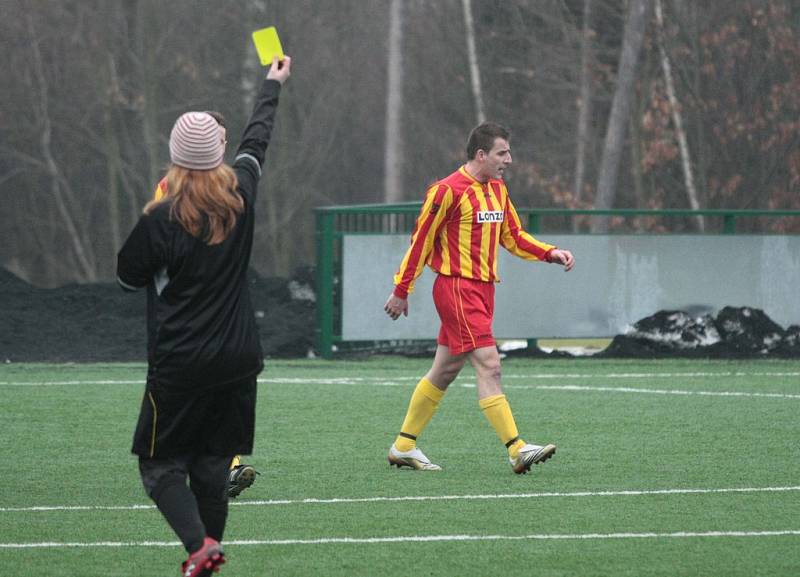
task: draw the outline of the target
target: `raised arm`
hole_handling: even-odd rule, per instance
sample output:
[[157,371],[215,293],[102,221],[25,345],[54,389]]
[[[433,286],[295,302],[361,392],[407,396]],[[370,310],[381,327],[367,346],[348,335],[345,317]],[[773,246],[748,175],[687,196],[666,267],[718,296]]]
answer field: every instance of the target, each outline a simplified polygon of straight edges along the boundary
[[233,166],[239,179],[241,191],[256,190],[256,184],[261,174],[267,148],[269,144],[282,85],[288,78],[291,72],[291,58],[287,55],[283,61],[274,60],[257,96],[253,111],[244,131],[241,142],[237,150]]

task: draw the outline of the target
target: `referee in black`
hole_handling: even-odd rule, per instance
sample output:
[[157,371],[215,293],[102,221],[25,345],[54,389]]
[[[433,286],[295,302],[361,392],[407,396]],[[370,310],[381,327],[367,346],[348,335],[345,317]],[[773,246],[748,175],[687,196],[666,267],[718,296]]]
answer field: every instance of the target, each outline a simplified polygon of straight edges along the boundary
[[274,60],[262,84],[232,167],[224,164],[225,134],[215,119],[205,112],[188,112],[178,118],[172,130],[169,144],[171,161],[165,197],[150,202],[118,254],[117,274],[120,285],[127,291],[147,287],[148,377],[131,451],[139,457],[139,467],[145,489],[190,554],[180,569],[185,577],[209,575],[225,561],[221,543],[228,512],[227,486],[229,465],[234,455],[253,453],[257,376],[263,368],[263,357],[246,280],[252,248],[257,190],[282,85],[290,76],[291,60],[287,55],[283,61]]

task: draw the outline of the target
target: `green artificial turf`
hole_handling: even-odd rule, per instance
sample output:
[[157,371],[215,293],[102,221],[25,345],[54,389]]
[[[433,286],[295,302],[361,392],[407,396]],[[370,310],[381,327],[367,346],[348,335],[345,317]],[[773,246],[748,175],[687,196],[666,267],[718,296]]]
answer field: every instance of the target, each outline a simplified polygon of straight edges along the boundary
[[[255,455],[246,459],[263,474],[230,508],[223,576],[564,575],[596,576],[691,575],[800,575],[800,363],[787,361],[719,361],[505,360],[503,386],[524,440],[559,445],[556,457],[521,477],[512,473],[503,447],[478,408],[472,370],[467,368],[451,388],[418,444],[444,471],[425,473],[389,468],[385,455],[403,419],[410,393],[431,360],[378,357],[365,361],[269,361],[260,379]],[[143,492],[129,447],[143,389],[144,365],[79,365],[9,364],[1,367],[0,563],[8,576],[52,576],[175,575],[186,554]]]

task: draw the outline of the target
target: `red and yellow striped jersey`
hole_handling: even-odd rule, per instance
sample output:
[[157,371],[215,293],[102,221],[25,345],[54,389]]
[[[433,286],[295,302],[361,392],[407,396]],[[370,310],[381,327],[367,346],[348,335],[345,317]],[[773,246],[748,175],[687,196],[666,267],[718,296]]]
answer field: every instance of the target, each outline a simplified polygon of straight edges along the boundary
[[497,255],[499,244],[516,256],[529,260],[549,261],[550,253],[555,247],[537,240],[523,229],[504,182],[494,178],[485,183],[477,182],[463,167],[429,188],[414,230],[410,245],[394,278],[394,295],[406,299],[426,264],[437,273],[448,276],[455,276],[489,282],[499,282],[497,271]]
[[166,194],[167,188],[167,180],[165,176],[158,184],[154,192],[153,200],[159,200],[163,198]]

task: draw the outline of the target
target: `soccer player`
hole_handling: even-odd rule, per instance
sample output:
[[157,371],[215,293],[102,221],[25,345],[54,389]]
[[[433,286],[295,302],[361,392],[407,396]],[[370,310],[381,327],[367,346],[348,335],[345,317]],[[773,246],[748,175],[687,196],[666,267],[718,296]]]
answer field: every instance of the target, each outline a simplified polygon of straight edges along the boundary
[[437,274],[433,289],[433,298],[441,323],[433,365],[415,388],[399,433],[388,454],[390,465],[428,471],[441,470],[416,445],[417,439],[436,411],[446,391],[468,359],[476,371],[479,406],[507,450],[512,470],[518,474],[525,474],[533,464],[544,462],[556,452],[556,446],[528,444],[520,438],[511,409],[501,387],[501,363],[492,332],[494,301],[494,283],[499,281],[497,270],[497,254],[499,245],[522,259],[561,264],[567,272],[575,266],[571,252],[539,241],[524,231],[503,180],[503,174],[512,161],[508,129],[489,121],[476,127],[470,134],[467,144],[467,162],[452,174],[429,188],[413,233],[410,245],[394,278],[395,287],[384,306],[385,312],[394,320],[408,313],[408,296],[426,264]]
[[188,112],[179,117],[172,130],[169,143],[171,166],[167,174],[167,195],[150,202],[118,254],[117,274],[120,285],[129,291],[147,286],[148,375],[131,451],[139,457],[139,469],[145,489],[190,555],[180,569],[184,577],[208,576],[226,561],[221,543],[227,519],[229,467],[234,455],[252,453],[258,373],[263,369],[263,356],[246,280],[253,240],[256,195],[282,85],[290,76],[291,60],[288,56],[282,61],[274,60],[260,88],[232,167],[223,163],[225,143],[217,121],[206,112]]
[[[228,482],[228,488],[227,490],[229,498],[236,498],[246,489],[250,487],[254,483],[256,476],[260,473],[251,465],[242,463],[239,454],[231,460]],[[227,143],[227,128],[224,117],[220,112],[214,111],[206,111],[206,113],[216,121],[219,127],[220,137],[223,143],[223,155],[224,153],[224,147]],[[165,176],[157,185],[153,196],[153,200],[158,201],[166,196],[168,186],[167,179]]]

